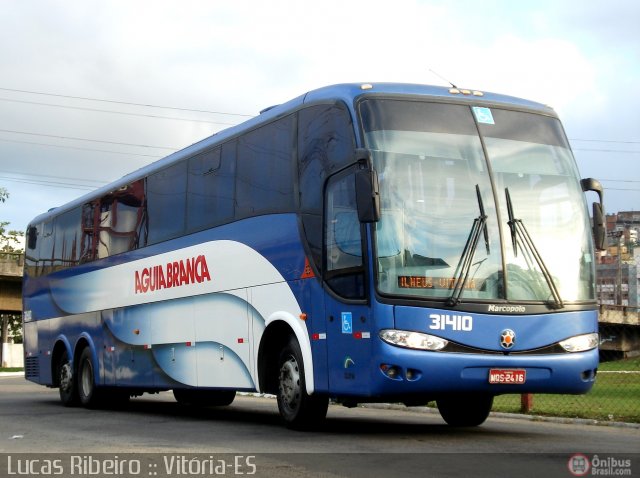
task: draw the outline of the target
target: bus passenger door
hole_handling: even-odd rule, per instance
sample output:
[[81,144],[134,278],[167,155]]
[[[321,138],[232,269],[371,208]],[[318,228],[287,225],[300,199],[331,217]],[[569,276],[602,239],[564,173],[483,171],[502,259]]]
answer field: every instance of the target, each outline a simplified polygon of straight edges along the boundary
[[325,199],[324,254],[325,318],[327,322],[327,339],[329,386],[331,392],[341,394],[364,394],[368,389],[370,368],[371,340],[371,312],[367,300],[365,273],[364,244],[363,240],[365,228],[358,218],[356,206],[354,169],[350,168],[333,176],[328,180]]

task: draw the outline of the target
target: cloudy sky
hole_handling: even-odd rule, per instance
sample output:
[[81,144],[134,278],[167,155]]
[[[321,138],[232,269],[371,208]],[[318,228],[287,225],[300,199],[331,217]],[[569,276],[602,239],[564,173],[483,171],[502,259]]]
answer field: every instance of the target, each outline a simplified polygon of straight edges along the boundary
[[444,85],[443,77],[463,87],[510,94],[549,104],[561,115],[582,175],[603,180],[607,212],[640,208],[640,2],[633,0],[395,0],[326,0],[313,2],[305,0],[174,0],[134,1],[58,0],[0,1],[0,184],[11,192],[9,200],[0,206],[0,221],[10,221],[10,227],[23,230],[32,217],[233,124],[237,124],[267,106],[280,103],[315,88],[333,83],[391,81]]

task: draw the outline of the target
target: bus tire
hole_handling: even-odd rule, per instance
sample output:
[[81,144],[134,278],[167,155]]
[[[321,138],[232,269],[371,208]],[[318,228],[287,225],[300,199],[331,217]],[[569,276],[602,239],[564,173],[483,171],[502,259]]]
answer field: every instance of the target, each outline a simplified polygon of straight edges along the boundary
[[461,393],[459,394],[444,396],[436,400],[438,409],[442,417],[448,425],[456,427],[473,427],[482,424],[488,417],[492,407],[493,401],[493,396],[486,394]]
[[303,361],[299,342],[292,335],[280,354],[277,369],[278,373],[277,382],[278,386],[277,395],[278,408],[281,416],[287,426],[292,429],[302,430],[312,428],[320,423],[325,419],[328,407],[328,397],[320,395],[307,395]]
[[236,390],[208,390],[186,389],[174,389],[173,392],[174,397],[179,404],[201,407],[212,406],[228,406],[234,401],[236,394]]
[[91,350],[89,347],[85,347],[82,351],[78,362],[77,371],[77,391],[79,399],[81,405],[88,408],[94,408],[100,404],[100,392],[95,382],[95,376]]
[[61,355],[56,368],[57,382],[58,380],[60,400],[65,407],[77,406],[78,400],[76,377],[74,376],[72,364],[69,360],[67,351],[65,349]]

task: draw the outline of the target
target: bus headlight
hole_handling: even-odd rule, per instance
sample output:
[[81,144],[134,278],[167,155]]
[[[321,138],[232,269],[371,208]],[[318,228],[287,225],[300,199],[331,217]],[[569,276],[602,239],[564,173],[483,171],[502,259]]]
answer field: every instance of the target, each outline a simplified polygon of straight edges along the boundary
[[597,347],[599,343],[599,337],[598,333],[589,333],[591,334],[586,334],[572,337],[563,341],[559,342],[560,346],[567,352],[580,352],[589,350],[593,349]]
[[436,351],[442,350],[448,343],[448,341],[439,337],[418,332],[389,329],[385,329],[380,332],[379,335],[382,340],[390,344],[397,346],[414,349]]

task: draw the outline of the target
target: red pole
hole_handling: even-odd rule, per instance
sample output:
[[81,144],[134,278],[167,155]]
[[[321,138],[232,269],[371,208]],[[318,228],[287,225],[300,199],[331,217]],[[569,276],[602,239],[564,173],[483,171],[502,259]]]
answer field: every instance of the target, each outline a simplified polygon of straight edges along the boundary
[[523,394],[521,394],[521,413],[529,413],[533,407],[533,394],[527,393]]

